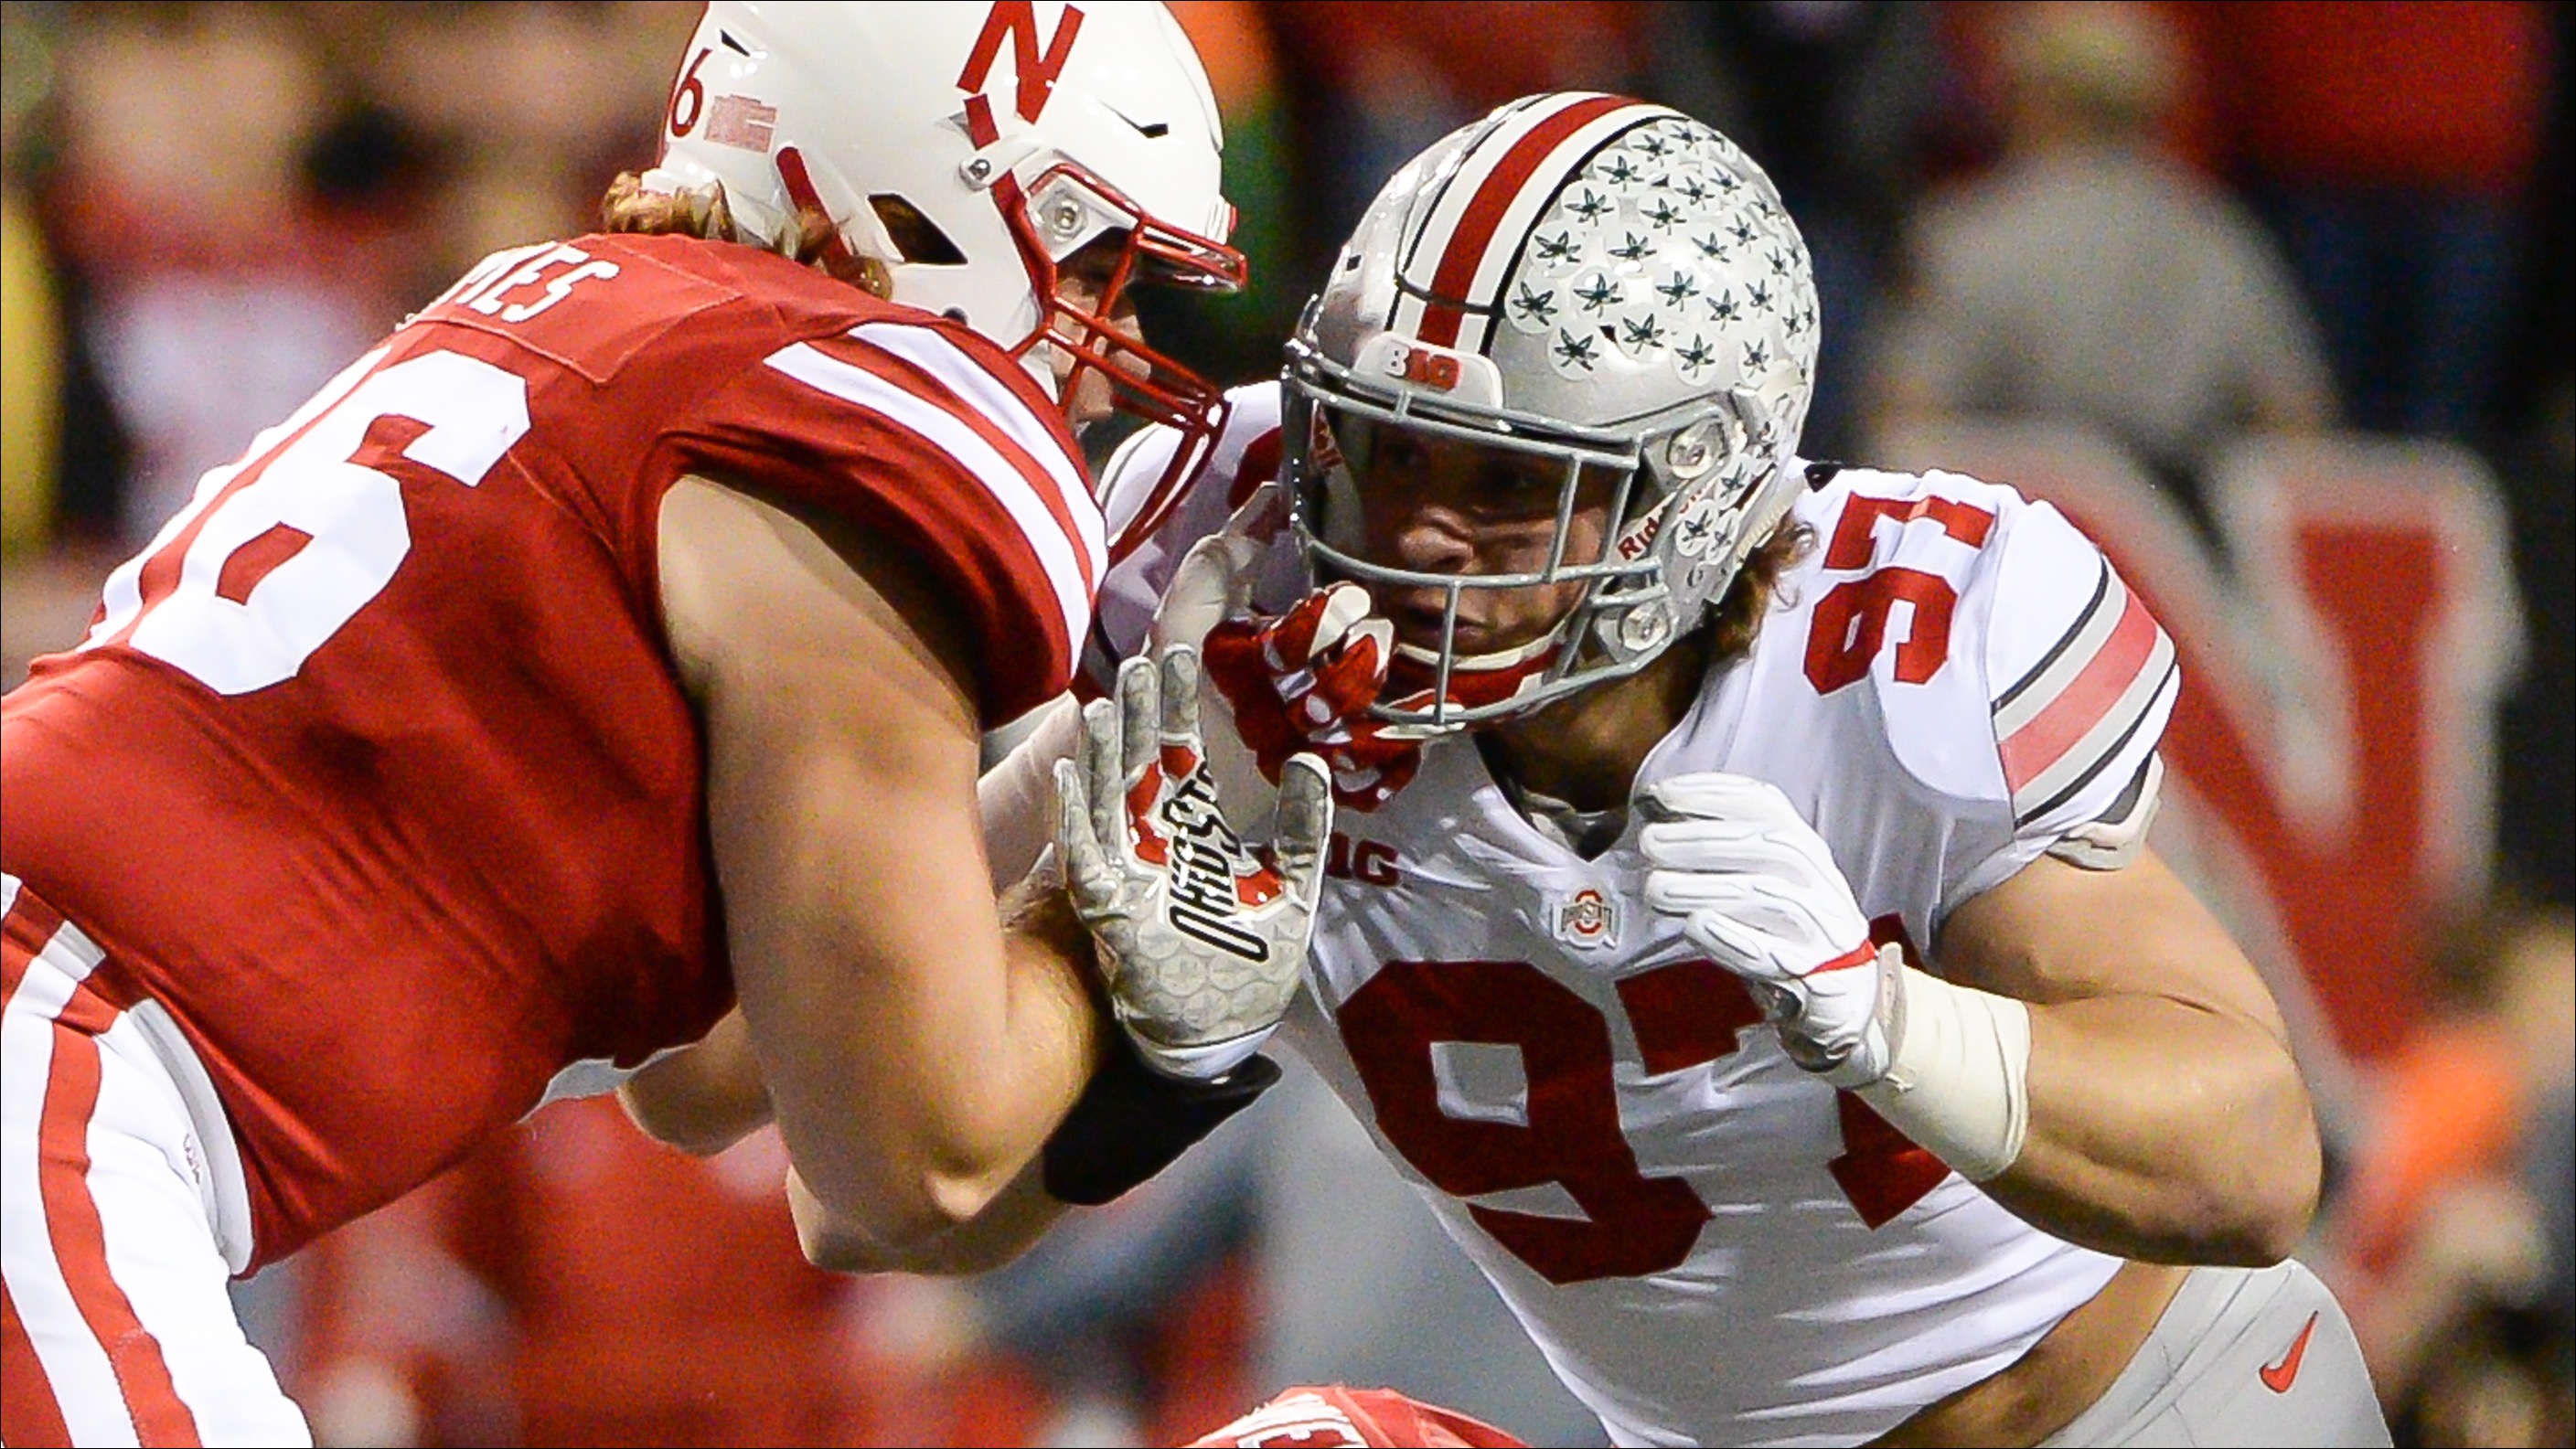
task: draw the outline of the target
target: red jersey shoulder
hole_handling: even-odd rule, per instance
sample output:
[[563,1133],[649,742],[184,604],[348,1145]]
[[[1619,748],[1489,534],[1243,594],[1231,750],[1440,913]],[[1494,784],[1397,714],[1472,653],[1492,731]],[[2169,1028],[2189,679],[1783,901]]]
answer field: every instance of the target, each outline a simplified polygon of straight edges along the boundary
[[905,355],[975,411],[1024,423],[1048,453],[1079,459],[1080,450],[1054,401],[1011,353],[959,322],[885,300],[757,247],[671,235],[596,234],[495,253],[484,259],[412,319],[413,324],[462,326],[547,358],[594,385],[649,383],[676,410],[690,397],[716,397],[747,368],[772,362],[799,343],[827,343],[869,327],[892,338],[908,335],[924,340]]
[[791,503],[861,524],[940,573],[983,643],[985,705],[1005,719],[1063,687],[1105,565],[1101,521],[1083,459],[1059,408],[1017,358],[959,323],[883,299],[757,248],[681,236],[593,235],[494,255],[413,320],[418,345],[460,345],[488,357],[542,357],[534,402],[551,452],[602,497],[632,575],[648,578],[654,514],[666,486],[687,471],[763,488]]

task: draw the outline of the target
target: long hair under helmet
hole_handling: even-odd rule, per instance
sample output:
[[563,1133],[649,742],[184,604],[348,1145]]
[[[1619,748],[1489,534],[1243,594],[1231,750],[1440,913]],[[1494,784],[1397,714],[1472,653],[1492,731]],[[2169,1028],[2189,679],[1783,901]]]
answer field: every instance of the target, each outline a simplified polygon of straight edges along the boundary
[[[1810,405],[1817,348],[1817,301],[1808,251],[1766,174],[1723,134],[1670,108],[1597,93],[1555,93],[1516,100],[1438,142],[1393,177],[1370,206],[1289,344],[1283,436],[1292,525],[1313,576],[1381,588],[1446,590],[1439,647],[1397,645],[1399,671],[1426,685],[1373,708],[1382,720],[1437,730],[1502,718],[1643,667],[1697,623],[1783,516],[1801,484],[1788,465]],[[1405,428],[1550,460],[1564,471],[1549,562],[1538,572],[1483,575],[1417,572],[1359,556],[1360,477],[1335,443],[1337,426]],[[1460,655],[1454,647],[1462,593],[1571,581],[1586,583],[1581,600],[1549,635],[1505,655]],[[1580,479],[1612,474],[1609,536],[1598,558],[1569,560],[1566,543]]]
[[[1243,284],[1245,259],[1227,244],[1235,213],[1219,192],[1222,137],[1214,98],[1193,46],[1162,4],[1120,0],[893,3],[742,3],[714,0],[684,52],[664,120],[662,156],[643,184],[663,193],[719,186],[740,239],[774,247],[806,210],[820,210],[838,229],[832,245],[884,267],[893,300],[954,317],[1011,350],[1052,395],[1059,384],[1041,349],[1049,347],[1112,381],[1121,407],[1184,433],[1166,484],[1122,534],[1127,541],[1149,536],[1223,421],[1220,389],[1108,325],[1126,285],[1150,281],[1227,291]],[[1101,236],[1122,235],[1124,249],[1094,310],[1076,309],[1057,296],[1058,266]]]

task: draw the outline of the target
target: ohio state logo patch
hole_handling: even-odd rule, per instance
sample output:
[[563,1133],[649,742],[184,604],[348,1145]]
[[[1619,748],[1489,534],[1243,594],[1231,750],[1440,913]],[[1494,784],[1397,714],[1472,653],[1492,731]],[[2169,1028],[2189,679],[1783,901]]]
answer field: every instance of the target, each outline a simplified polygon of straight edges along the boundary
[[1616,944],[1617,916],[1615,903],[1596,888],[1585,887],[1560,902],[1556,910],[1555,935],[1565,944],[1576,947],[1598,947]]

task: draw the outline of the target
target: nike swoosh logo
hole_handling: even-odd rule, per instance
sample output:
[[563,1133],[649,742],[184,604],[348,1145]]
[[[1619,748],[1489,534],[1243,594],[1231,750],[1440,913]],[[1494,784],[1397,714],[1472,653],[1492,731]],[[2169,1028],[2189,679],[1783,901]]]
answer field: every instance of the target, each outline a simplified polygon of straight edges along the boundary
[[2320,1315],[2313,1313],[2280,1362],[2259,1368],[2259,1375],[2264,1385],[2276,1394],[2286,1394],[2292,1386],[2299,1372],[2305,1352]]

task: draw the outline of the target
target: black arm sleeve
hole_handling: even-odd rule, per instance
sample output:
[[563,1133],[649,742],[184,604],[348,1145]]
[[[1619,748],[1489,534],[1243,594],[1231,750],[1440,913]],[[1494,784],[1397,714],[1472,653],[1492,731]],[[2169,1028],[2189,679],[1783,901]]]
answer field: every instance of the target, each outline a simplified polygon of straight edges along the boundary
[[1254,1056],[1216,1079],[1204,1082],[1173,1079],[1147,1067],[1121,1033],[1112,1033],[1113,1043],[1077,1103],[1049,1139],[1043,1151],[1042,1185],[1057,1200],[1076,1206],[1105,1205],[1154,1176],[1280,1079],[1280,1068],[1266,1056]]

